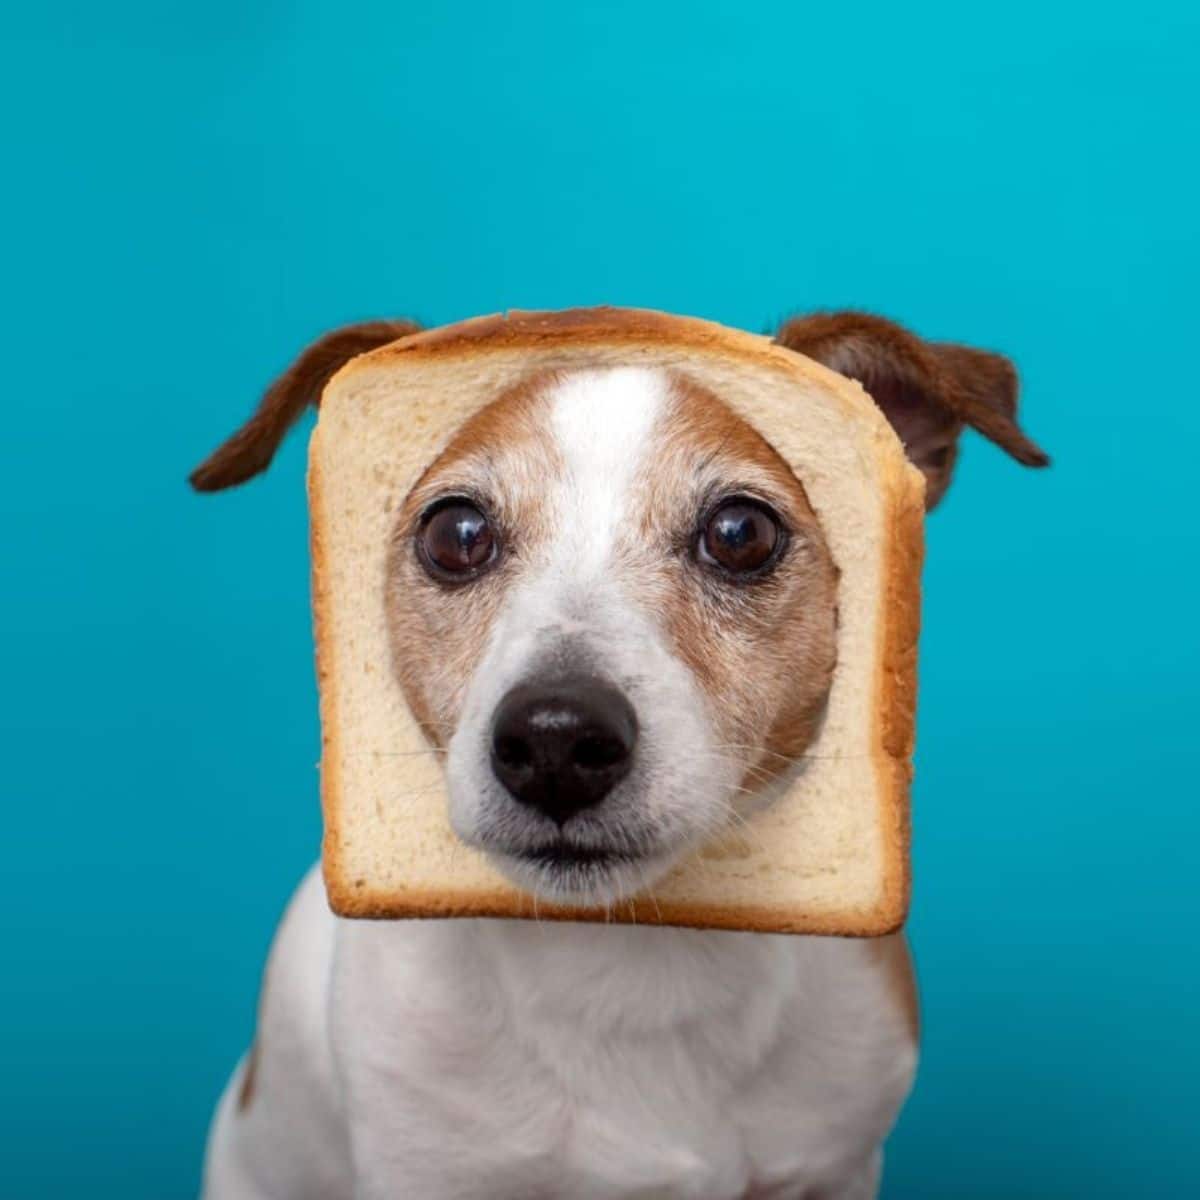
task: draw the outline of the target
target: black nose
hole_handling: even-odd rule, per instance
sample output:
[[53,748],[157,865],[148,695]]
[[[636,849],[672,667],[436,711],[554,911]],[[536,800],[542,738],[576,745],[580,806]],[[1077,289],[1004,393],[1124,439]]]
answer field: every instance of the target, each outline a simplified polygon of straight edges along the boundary
[[492,765],[496,777],[517,800],[546,814],[560,825],[577,812],[599,803],[630,770],[637,733],[636,716],[625,696],[613,686],[596,678],[581,677],[519,686],[508,693],[497,708],[492,731]]

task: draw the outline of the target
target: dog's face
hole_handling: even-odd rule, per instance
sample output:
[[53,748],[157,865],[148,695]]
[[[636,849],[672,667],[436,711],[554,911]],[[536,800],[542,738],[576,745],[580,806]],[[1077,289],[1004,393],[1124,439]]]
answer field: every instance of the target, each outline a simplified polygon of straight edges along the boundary
[[451,820],[456,832],[525,889],[559,901],[606,903],[649,884],[690,848],[770,799],[772,782],[793,773],[820,725],[834,667],[837,572],[800,481],[764,440],[716,398],[676,374],[629,368],[539,376],[497,399],[464,426],[404,502],[392,538],[387,599],[394,669],[427,736],[444,751]]
[[[820,723],[834,666],[837,574],[802,485],[761,437],[684,377],[640,368],[535,376],[469,420],[405,500],[392,534],[386,595],[394,669],[415,715],[445,762],[452,824],[464,841],[481,848],[519,885],[557,900],[603,904],[649,884],[696,843],[772,799],[772,790],[801,765]],[[1007,358],[956,344],[926,342],[892,322],[862,313],[828,313],[790,320],[775,341],[863,383],[926,478],[926,506],[937,504],[951,480],[960,433],[969,423],[1027,466],[1049,461],[1016,424],[1017,375]],[[312,344],[270,388],[255,415],[190,476],[198,490],[220,490],[265,470],[288,428],[347,359],[415,332],[412,322],[379,320],[337,330]]]

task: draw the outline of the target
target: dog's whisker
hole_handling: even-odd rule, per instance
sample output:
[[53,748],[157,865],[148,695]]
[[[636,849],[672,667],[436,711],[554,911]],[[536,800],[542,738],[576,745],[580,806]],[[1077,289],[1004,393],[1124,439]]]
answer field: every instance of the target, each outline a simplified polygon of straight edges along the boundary
[[[711,752],[704,756],[718,761],[743,775],[759,781],[764,785],[774,782],[777,777],[761,767],[739,763],[725,755]],[[738,785],[729,785],[731,790],[740,793],[757,795],[758,791]]]
[[[432,787],[403,792],[399,797],[394,797],[385,803],[377,797],[375,804],[376,815],[381,821],[386,820],[384,808],[389,808],[393,812],[401,810],[405,804],[421,800],[435,791]],[[451,840],[449,844],[453,853],[457,849],[457,838]]]
[[756,828],[741,814],[734,809],[730,809],[726,812],[732,823],[740,824],[745,833],[756,842],[759,850],[764,853],[769,853],[768,848],[763,838],[761,831]]
[[823,761],[856,761],[872,757],[866,754],[845,755],[839,754],[821,754],[806,752],[796,755],[786,755],[762,746],[744,745],[726,743],[714,746],[713,751],[737,751],[770,756],[791,764],[797,764],[808,760]]
[[714,748],[720,751],[741,752],[750,754],[754,756],[765,756],[791,763],[818,756],[806,752],[799,755],[787,755],[764,746],[758,745],[727,743],[721,743]]
[[360,750],[347,752],[345,757],[361,757],[368,756],[392,758],[401,758],[418,757],[427,755],[435,757],[448,755],[449,750],[439,747],[427,747],[422,749],[410,751]]
[[642,881],[642,894],[646,895],[654,907],[658,924],[662,924],[663,920],[661,909],[654,893],[650,886],[647,872],[644,866],[639,865],[636,869]]

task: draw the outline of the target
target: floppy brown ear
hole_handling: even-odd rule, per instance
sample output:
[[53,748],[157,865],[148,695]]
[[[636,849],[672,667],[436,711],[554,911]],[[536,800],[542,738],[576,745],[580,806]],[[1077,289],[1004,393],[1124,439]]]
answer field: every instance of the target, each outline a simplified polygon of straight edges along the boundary
[[254,415],[188,476],[192,486],[200,492],[217,491],[243,483],[266,469],[286,434],[310,404],[318,404],[324,386],[336,371],[353,357],[418,331],[420,327],[414,321],[402,320],[361,322],[330,332],[307,347],[296,360],[267,390]]
[[775,341],[860,382],[887,417],[903,443],[909,458],[926,476],[926,509],[936,506],[950,483],[963,424],[972,426],[1026,466],[1044,467],[1050,458],[1020,430],[1016,422],[1018,382],[1015,366],[1002,355],[951,343],[927,342],[890,320],[860,312],[819,313],[786,321],[779,329]]

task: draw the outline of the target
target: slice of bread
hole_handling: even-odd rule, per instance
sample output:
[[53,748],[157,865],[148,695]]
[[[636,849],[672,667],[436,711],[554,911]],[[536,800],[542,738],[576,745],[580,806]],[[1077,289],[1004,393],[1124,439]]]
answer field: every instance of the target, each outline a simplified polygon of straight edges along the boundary
[[[909,807],[923,526],[923,483],[882,414],[857,384],[767,339],[699,320],[635,310],[595,309],[486,317],[409,336],[350,361],[325,388],[309,459],[314,599],[323,738],[324,873],[332,908],[341,915],[374,917],[495,916],[627,921],[763,931],[875,936],[896,929],[905,918],[909,893]],[[615,364],[659,365],[687,375],[714,393],[766,437],[802,480],[840,571],[838,659],[826,720],[803,773],[775,805],[753,818],[750,834],[706,846],[655,886],[652,894],[602,911],[555,908],[518,890],[452,834],[440,769],[390,672],[384,594],[386,556],[394,510],[461,423],[501,392],[536,371]]]

